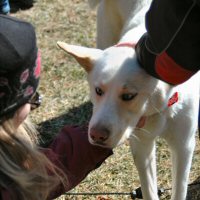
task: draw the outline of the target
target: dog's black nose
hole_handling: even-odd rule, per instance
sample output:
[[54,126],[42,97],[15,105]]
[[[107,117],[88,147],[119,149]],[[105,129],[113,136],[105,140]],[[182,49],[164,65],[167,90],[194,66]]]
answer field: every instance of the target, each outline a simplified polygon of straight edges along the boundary
[[101,143],[107,140],[110,134],[110,133],[109,129],[108,129],[104,127],[92,127],[90,130],[90,136],[93,141],[97,143]]

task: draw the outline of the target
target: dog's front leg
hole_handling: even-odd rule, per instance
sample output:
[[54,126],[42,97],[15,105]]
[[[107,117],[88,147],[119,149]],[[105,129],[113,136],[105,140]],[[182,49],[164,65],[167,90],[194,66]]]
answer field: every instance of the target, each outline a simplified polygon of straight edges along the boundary
[[171,200],[185,200],[186,198],[187,193],[187,189],[189,174],[192,161],[193,152],[195,147],[195,140],[194,136],[191,136],[191,138],[187,138],[187,140],[182,140],[183,137],[182,135],[182,138],[175,138],[168,140],[168,144],[170,145],[172,154],[172,195]]
[[133,156],[137,169],[139,173],[141,183],[143,198],[146,200],[157,200],[159,199],[157,193],[157,187],[156,168],[155,148],[155,145],[154,140],[149,140],[149,137],[146,141],[138,140],[134,138],[130,141]]

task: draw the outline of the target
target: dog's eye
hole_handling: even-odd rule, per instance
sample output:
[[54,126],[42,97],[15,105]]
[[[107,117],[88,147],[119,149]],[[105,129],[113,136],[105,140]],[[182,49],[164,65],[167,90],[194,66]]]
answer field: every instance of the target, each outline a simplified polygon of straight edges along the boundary
[[138,93],[134,94],[130,93],[125,93],[127,94],[122,94],[121,97],[122,100],[125,101],[129,101],[133,99],[137,94]]
[[96,93],[98,96],[102,96],[104,93],[102,89],[98,87],[95,88]]

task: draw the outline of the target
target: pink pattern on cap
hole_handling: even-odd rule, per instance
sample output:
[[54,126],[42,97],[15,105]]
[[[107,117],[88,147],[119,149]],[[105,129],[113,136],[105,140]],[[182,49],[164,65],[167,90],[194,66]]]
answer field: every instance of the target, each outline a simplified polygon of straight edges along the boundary
[[41,54],[39,50],[38,51],[36,63],[36,66],[34,70],[34,76],[37,78],[39,78],[41,71]]
[[28,96],[32,95],[34,92],[34,90],[32,86],[27,86],[25,90],[24,95],[25,97]]
[[27,80],[29,76],[29,69],[25,69],[27,70],[23,71],[20,77],[20,81],[21,83],[25,83]]

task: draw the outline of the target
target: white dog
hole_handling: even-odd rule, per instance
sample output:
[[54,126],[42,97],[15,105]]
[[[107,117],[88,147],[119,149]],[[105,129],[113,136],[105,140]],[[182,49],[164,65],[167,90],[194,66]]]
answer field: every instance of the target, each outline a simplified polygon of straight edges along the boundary
[[[197,126],[197,121],[199,98],[199,74],[193,76],[190,80],[183,84],[176,87],[173,87],[148,75],[139,65],[136,58],[135,51],[132,45],[137,42],[139,38],[145,31],[144,24],[144,15],[150,4],[149,0],[100,0],[98,10],[98,32],[97,41],[98,49],[69,45],[63,42],[58,42],[59,46],[74,57],[81,64],[88,74],[88,80],[91,92],[91,98],[93,105],[93,114],[90,121],[88,134],[89,140],[92,144],[104,147],[112,148],[129,139],[135,163],[138,170],[141,182],[143,197],[146,200],[158,200],[157,189],[156,169],[155,146],[155,141],[157,136],[165,138],[169,145],[172,155],[172,173],[173,178],[172,185],[172,200],[184,200],[186,197],[188,180],[195,143],[195,134]],[[92,0],[93,3],[97,1]]]

